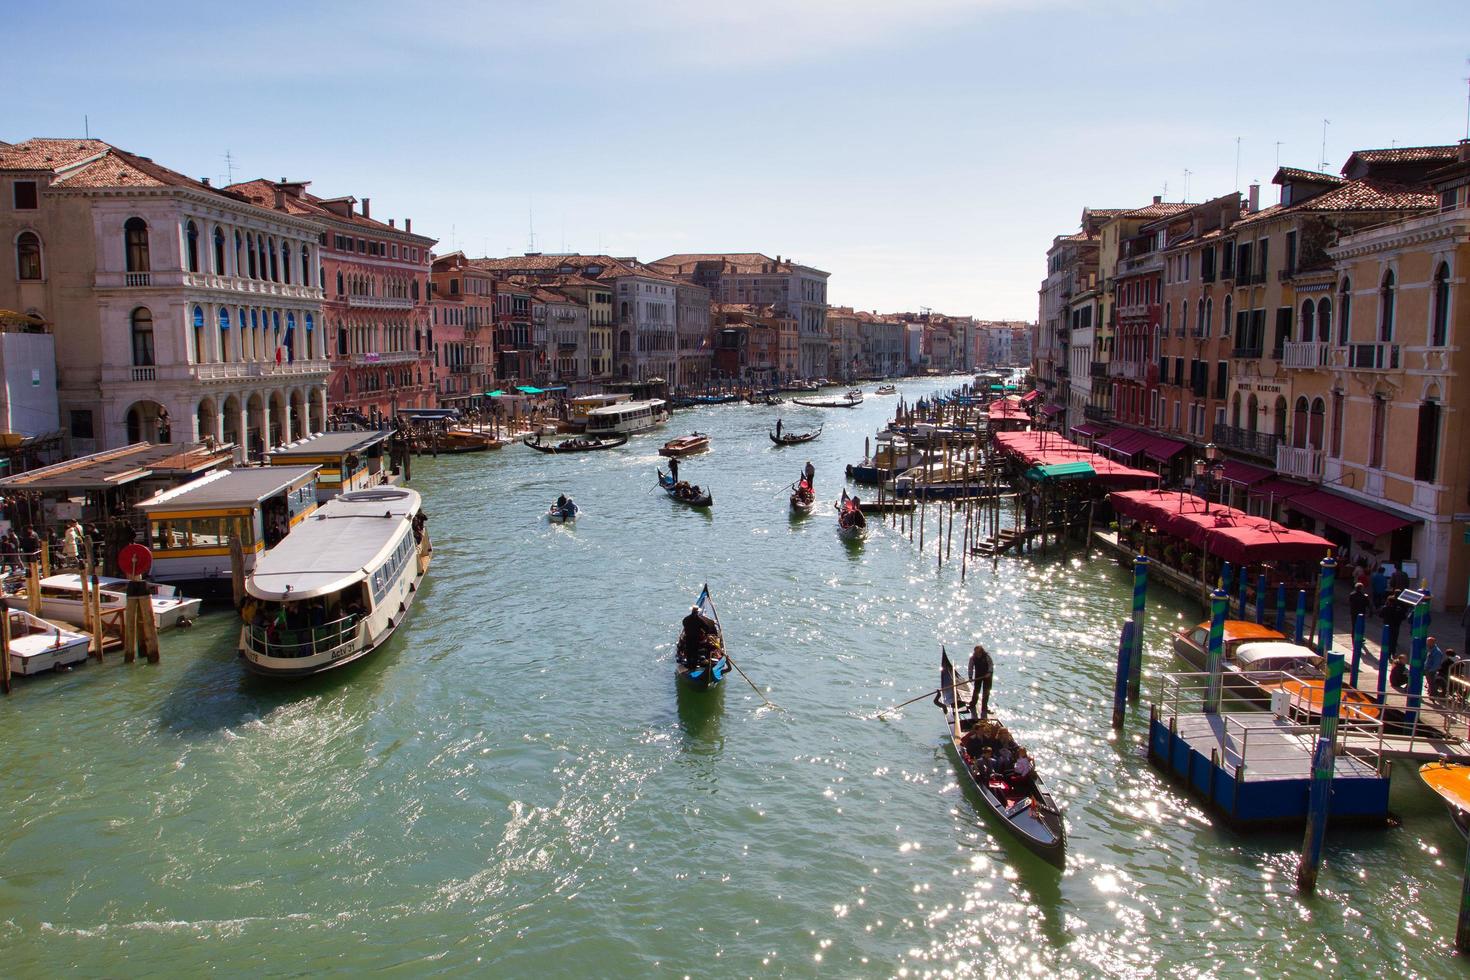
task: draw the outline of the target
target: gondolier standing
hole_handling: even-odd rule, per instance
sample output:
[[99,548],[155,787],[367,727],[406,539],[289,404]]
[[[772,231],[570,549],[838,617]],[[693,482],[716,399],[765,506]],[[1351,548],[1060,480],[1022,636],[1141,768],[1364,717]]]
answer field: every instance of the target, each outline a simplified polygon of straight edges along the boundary
[[811,461],[807,461],[803,470],[803,475],[809,486],[814,487],[814,480],[815,470]]
[[775,427],[775,433],[777,438],[779,439],[781,435],[782,431],[782,419],[778,417]]
[[975,715],[975,705],[978,698],[981,708],[979,716],[982,720],[988,716],[988,704],[993,678],[993,660],[983,646],[977,643],[968,662],[968,675],[971,685],[971,697],[968,707],[971,714]]
[[670,474],[674,482],[677,483],[679,479],[678,471],[679,467],[679,463],[677,457],[670,457],[669,464],[670,470]]

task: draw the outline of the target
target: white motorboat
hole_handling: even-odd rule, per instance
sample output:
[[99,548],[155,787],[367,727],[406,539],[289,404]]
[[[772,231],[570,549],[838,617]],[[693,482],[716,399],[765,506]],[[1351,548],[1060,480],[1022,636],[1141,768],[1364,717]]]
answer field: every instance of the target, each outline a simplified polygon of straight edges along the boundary
[[327,503],[258,561],[245,586],[249,596],[238,646],[247,668],[258,674],[280,677],[298,677],[321,673],[361,659],[385,643],[407,615],[429,565],[432,549],[421,516],[421,501],[418,492],[400,486],[345,492]]
[[621,402],[588,410],[585,431],[588,436],[603,436],[621,434],[630,435],[652,430],[665,424],[669,417],[667,403],[659,398],[647,400]]
[[87,635],[69,630],[32,615],[23,609],[6,609],[10,632],[9,651],[12,674],[33,675],[82,662],[87,658],[89,639]]
[[[76,573],[49,576],[41,580],[41,615],[45,618],[75,625],[84,625],[85,617],[82,596],[82,576]],[[197,618],[203,600],[183,597],[176,586],[149,581],[150,601],[157,629],[161,631],[177,625],[183,620]],[[98,576],[103,616],[125,609],[128,579]],[[19,592],[5,597],[6,604],[12,608],[26,610],[29,606],[27,592],[22,588]]]

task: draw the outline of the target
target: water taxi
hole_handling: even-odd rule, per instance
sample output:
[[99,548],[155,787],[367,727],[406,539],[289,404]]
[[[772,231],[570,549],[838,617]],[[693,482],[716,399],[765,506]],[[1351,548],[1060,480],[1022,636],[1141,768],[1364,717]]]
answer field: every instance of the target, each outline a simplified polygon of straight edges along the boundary
[[135,507],[148,519],[147,543],[154,553],[150,579],[182,588],[190,594],[211,598],[232,598],[231,535],[239,538],[247,575],[260,555],[318,509],[318,466],[249,467],[213,473],[191,483],[158,494]]
[[652,430],[665,424],[669,417],[666,402],[660,399],[623,402],[589,410],[585,431],[590,436],[601,436],[617,434],[630,435]]
[[20,609],[9,609],[5,611],[9,621],[9,653],[12,673],[20,675],[34,675],[50,670],[57,670],[85,660],[88,654],[89,637],[85,634],[64,629]]
[[[81,575],[73,573],[49,576],[40,580],[40,612],[44,618],[81,626],[85,620]],[[176,587],[168,584],[149,582],[150,600],[157,628],[161,631],[177,625],[182,621],[197,618],[202,604],[200,599],[183,597]],[[128,579],[99,576],[102,615],[121,611],[125,608]],[[25,609],[28,605],[28,594],[23,586],[17,593],[6,595],[4,603],[14,609]]]
[[246,585],[248,595],[239,645],[246,667],[256,674],[279,677],[299,677],[321,673],[361,659],[382,645],[406,617],[429,565],[432,550],[421,514],[421,500],[417,491],[397,486],[345,492],[327,503],[258,562]]

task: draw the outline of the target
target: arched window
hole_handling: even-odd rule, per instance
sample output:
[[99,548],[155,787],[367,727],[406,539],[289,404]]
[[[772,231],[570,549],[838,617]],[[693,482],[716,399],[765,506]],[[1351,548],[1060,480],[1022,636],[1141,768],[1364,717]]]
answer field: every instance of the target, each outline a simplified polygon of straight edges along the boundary
[[343,274],[339,269],[336,279],[336,291],[338,296],[344,295],[344,278]]
[[127,219],[124,225],[125,239],[125,272],[147,272],[151,270],[148,229],[145,221],[137,216]]
[[1331,342],[1331,321],[1332,307],[1330,298],[1324,296],[1317,302],[1317,339],[1324,343]]
[[262,243],[262,248],[266,251],[269,256],[269,279],[274,282],[280,282],[279,270],[276,253],[273,244]]
[[187,271],[197,273],[199,269],[199,234],[197,226],[193,220],[189,220],[186,224],[185,235],[185,255]]
[[1333,414],[1332,423],[1330,455],[1336,458],[1340,458],[1342,454],[1342,438],[1344,425],[1345,401],[1343,393],[1339,391],[1333,391],[1332,396]]
[[1323,447],[1323,442],[1325,422],[1325,403],[1322,398],[1318,397],[1313,399],[1311,406],[1308,433],[1308,447],[1319,452]]
[[1163,328],[1165,336],[1172,330],[1172,312],[1173,304],[1169,303],[1165,305],[1165,312]]
[[1246,410],[1245,427],[1248,432],[1255,433],[1258,428],[1258,398],[1253,392],[1248,398],[1246,405]]
[[310,267],[310,257],[308,248],[304,243],[300,247],[300,258],[301,284],[307,286],[311,285]]
[[1393,271],[1389,270],[1384,276],[1381,282],[1379,297],[1380,302],[1379,319],[1379,342],[1391,342],[1394,338],[1394,328],[1396,281]]
[[287,284],[291,284],[291,272],[292,266],[290,248],[288,243],[282,241],[281,248],[281,268],[283,280]]
[[1212,297],[1206,297],[1204,304],[1203,325],[1202,336],[1206,337],[1210,337],[1213,332],[1213,301]]
[[420,293],[418,278],[416,278],[411,281],[411,285],[410,289],[411,297],[414,301],[418,301]]
[[312,313],[306,313],[304,319],[306,335],[305,355],[307,359],[311,359],[315,357],[314,320]]
[[216,225],[212,236],[213,254],[213,270],[215,274],[221,275],[226,274],[225,263],[225,238],[221,229]]
[[1437,483],[1440,427],[1440,405],[1432,399],[1421,404],[1419,412],[1416,451],[1415,472],[1414,477],[1416,481],[1427,483]]
[[1447,342],[1449,319],[1450,292],[1449,269],[1447,263],[1441,263],[1435,273],[1432,284],[1430,346],[1444,346]]
[[1343,346],[1349,345],[1351,338],[1351,294],[1352,287],[1350,279],[1345,278],[1342,282],[1339,289],[1338,332],[1338,345]]
[[1301,449],[1306,447],[1309,409],[1308,400],[1303,396],[1299,396],[1295,402],[1292,422],[1291,445],[1295,448]]
[[242,236],[238,230],[234,232],[234,250],[235,252],[233,274],[239,276],[243,274],[244,266],[244,257],[242,253]]
[[1221,334],[1222,338],[1230,336],[1232,325],[1233,297],[1227,294],[1224,300]]
[[191,319],[193,343],[195,358],[195,363],[203,363],[205,359],[205,351],[206,345],[204,328],[206,323],[204,313],[201,306],[197,305],[193,307]]
[[16,239],[17,278],[21,280],[36,281],[42,280],[41,244],[39,236],[32,232],[27,231],[20,234]]
[[1386,418],[1387,400],[1383,394],[1374,394],[1372,401],[1372,406],[1370,432],[1370,441],[1368,465],[1372,468],[1382,468],[1384,459],[1384,446],[1386,431]]
[[346,327],[339,322],[336,332],[336,347],[338,357],[346,357],[348,354],[348,332]]
[[248,277],[252,279],[258,278],[257,271],[257,260],[255,238],[252,236],[247,236],[247,245]]
[[1313,341],[1315,334],[1315,304],[1310,300],[1304,300],[1300,312],[1299,339],[1304,342]]
[[154,352],[153,319],[149,310],[143,306],[133,310],[130,316],[130,324],[132,355],[133,366],[151,366],[155,365]]
[[229,358],[229,342],[230,316],[227,308],[221,307],[218,313],[219,341],[219,352],[220,360],[227,362]]

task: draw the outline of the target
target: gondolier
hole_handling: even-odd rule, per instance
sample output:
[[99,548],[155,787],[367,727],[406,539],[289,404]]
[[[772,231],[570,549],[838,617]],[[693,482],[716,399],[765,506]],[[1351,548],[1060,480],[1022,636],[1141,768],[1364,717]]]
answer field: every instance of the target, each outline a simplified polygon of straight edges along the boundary
[[991,691],[993,676],[993,661],[987,650],[977,642],[969,659],[967,673],[971,687],[971,694],[968,708],[971,715],[975,714],[976,700],[980,700],[980,712],[978,717],[983,720],[988,716],[988,702]]

